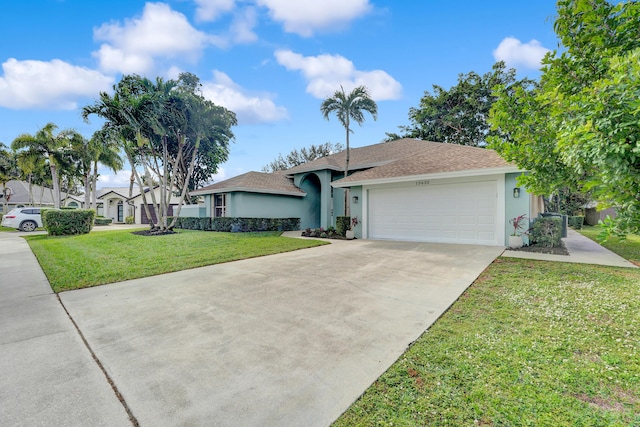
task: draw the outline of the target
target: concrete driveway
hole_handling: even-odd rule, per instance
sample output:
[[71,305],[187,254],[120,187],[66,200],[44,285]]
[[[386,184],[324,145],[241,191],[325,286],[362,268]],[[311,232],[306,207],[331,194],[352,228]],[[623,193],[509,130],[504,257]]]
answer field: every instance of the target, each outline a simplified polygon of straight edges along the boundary
[[213,266],[59,294],[62,301],[124,399],[141,426],[325,426],[331,423],[429,327],[503,250],[499,247],[365,241],[361,240],[333,244],[317,248]]

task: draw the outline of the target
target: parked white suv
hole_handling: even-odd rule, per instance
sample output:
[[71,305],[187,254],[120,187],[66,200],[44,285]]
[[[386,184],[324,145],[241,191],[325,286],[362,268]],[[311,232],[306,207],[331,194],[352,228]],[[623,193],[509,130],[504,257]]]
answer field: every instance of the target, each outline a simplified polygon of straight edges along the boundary
[[24,208],[19,208],[13,209],[3,216],[1,224],[3,227],[15,228],[22,231],[29,232],[36,230],[39,227],[43,227],[40,208],[26,207]]

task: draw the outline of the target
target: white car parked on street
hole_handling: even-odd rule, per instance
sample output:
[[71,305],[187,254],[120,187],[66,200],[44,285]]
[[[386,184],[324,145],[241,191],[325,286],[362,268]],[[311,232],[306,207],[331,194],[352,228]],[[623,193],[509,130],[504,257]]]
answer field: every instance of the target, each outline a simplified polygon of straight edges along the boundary
[[3,216],[1,225],[5,227],[14,228],[22,231],[29,232],[36,230],[36,228],[43,227],[41,216],[41,208],[26,207],[24,208],[19,208],[13,209]]

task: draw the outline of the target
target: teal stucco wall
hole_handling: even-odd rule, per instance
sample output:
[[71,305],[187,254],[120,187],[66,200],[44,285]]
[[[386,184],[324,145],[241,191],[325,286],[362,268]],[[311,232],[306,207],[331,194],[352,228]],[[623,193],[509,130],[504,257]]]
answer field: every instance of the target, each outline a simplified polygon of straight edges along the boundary
[[235,192],[227,194],[227,216],[232,217],[267,218],[297,218],[301,217],[303,208],[302,197],[280,195],[244,192]]
[[[527,219],[531,222],[530,213],[530,196],[525,187],[517,184],[516,180],[522,173],[509,173],[505,175],[505,231],[505,245],[508,245],[508,237],[513,233],[513,227],[509,220],[523,214],[527,214]],[[515,187],[519,187],[520,191],[520,195],[519,198],[514,198],[513,191]],[[528,237],[523,235],[524,244],[528,244]]]

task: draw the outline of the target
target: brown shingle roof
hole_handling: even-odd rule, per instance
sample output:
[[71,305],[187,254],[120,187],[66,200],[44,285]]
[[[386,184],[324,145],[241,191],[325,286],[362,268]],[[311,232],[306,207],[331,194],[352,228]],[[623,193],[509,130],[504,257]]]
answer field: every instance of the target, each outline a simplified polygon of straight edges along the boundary
[[[396,160],[413,156],[424,148],[425,141],[406,138],[398,140],[363,147],[353,148],[350,149],[350,170],[362,169],[387,163]],[[344,170],[346,159],[346,150],[292,168],[285,171],[287,175],[291,175],[309,171],[326,169],[337,170]]]
[[[408,176],[416,176],[459,171],[515,167],[503,159],[493,150],[455,144],[439,143],[427,141],[417,141],[418,145],[412,146],[413,151],[407,156],[387,163],[383,165],[355,173],[344,179],[335,182],[339,185],[341,184]],[[415,140],[404,139],[396,141],[400,144]]]
[[293,184],[292,180],[282,174],[276,173],[249,172],[214,184],[195,191],[190,194],[195,195],[200,195],[233,191],[241,191],[299,196],[303,196],[307,194]]

